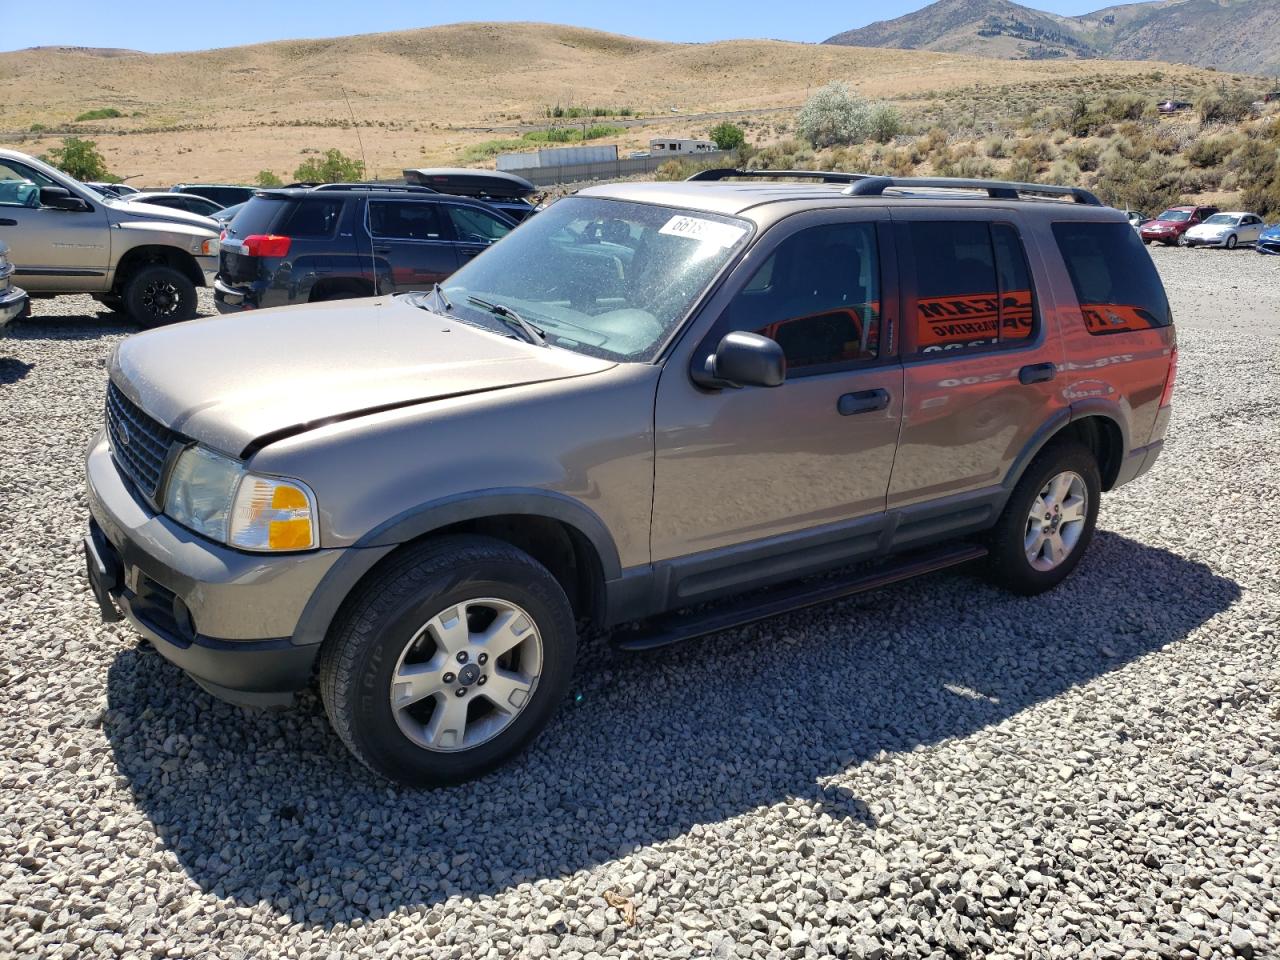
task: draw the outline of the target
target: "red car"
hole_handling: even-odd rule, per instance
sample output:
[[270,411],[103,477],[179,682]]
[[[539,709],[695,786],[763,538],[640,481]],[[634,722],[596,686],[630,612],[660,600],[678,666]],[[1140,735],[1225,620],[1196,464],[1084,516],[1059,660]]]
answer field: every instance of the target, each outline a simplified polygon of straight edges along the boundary
[[1187,205],[1170,207],[1153,219],[1142,224],[1139,233],[1144,243],[1149,244],[1154,241],[1170,245],[1181,245],[1183,236],[1191,227],[1201,223],[1218,212],[1218,208],[1210,206],[1198,206]]

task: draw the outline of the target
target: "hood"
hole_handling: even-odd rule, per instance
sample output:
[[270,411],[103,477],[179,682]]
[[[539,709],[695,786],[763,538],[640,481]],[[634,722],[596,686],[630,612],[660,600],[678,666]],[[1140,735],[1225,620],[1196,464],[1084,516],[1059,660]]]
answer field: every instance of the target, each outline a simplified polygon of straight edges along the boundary
[[417,308],[404,297],[385,297],[245,312],[179,324],[129,337],[118,346],[111,362],[110,378],[143,410],[172,429],[227,454],[238,456],[271,440],[377,410],[508,387],[585,375],[609,369],[615,364],[565,350],[534,345]]
[[1274,238],[1280,238],[1280,223],[1264,227],[1260,237],[1271,239]]
[[221,230],[216,221],[194,213],[140,202],[130,202],[126,199],[110,198],[107,205],[114,214],[116,220],[125,225],[131,221],[144,221],[183,225],[189,227],[197,227],[215,234]]

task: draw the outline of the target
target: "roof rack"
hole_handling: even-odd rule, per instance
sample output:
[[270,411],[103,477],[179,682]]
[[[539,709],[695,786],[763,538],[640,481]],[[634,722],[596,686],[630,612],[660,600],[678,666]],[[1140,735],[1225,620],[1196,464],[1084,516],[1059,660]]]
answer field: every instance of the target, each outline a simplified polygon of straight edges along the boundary
[[843,192],[852,196],[881,196],[888,188],[921,188],[960,189],[985,191],[990,199],[1019,200],[1022,194],[1062,197],[1069,197],[1076,203],[1094,206],[1105,206],[1092,192],[1077,187],[993,180],[934,177],[912,177],[862,176]]
[[327,183],[316,185],[312,188],[316,191],[351,190],[376,190],[435,194],[439,192],[426,186],[386,183],[351,182],[349,183]]
[[854,183],[873,176],[868,174],[828,171],[802,170],[744,170],[732,168],[717,168],[700,171],[687,178],[688,181],[717,181],[733,178],[749,178],[772,179],[786,178],[816,180],[825,183]]

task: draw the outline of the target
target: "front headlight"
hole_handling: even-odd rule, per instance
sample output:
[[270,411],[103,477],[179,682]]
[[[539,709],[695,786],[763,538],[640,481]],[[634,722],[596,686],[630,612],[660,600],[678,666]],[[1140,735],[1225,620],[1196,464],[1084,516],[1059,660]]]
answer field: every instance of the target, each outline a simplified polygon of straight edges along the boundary
[[241,549],[264,552],[307,550],[318,546],[315,500],[309,488],[297,481],[262,476],[246,471],[240,462],[196,445],[183,451],[174,466],[167,484],[164,511],[173,520],[209,538]]

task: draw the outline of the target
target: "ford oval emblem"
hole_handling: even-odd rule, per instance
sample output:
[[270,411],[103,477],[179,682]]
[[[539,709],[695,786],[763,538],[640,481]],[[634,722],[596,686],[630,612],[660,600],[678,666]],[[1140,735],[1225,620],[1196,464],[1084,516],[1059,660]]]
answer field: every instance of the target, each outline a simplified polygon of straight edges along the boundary
[[130,442],[130,434],[127,426],[124,422],[120,422],[118,426],[118,434],[120,442],[124,446],[128,446]]

